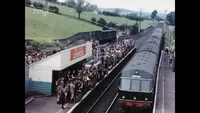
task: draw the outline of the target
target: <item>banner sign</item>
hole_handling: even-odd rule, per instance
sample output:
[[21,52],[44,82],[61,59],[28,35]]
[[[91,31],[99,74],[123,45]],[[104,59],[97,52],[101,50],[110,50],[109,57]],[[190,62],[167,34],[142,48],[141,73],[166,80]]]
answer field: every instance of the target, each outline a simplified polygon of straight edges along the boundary
[[86,46],[87,45],[83,46],[70,50],[70,61],[74,60],[85,55],[86,53]]

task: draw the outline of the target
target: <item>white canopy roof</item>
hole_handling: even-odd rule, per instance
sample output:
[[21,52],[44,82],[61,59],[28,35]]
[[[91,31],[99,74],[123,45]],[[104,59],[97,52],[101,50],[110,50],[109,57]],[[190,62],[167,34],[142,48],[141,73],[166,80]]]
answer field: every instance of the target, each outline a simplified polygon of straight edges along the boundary
[[[29,65],[30,68],[47,69],[54,70],[62,70],[82,60],[87,58],[88,57],[92,56],[92,42],[86,42],[88,43],[71,48],[64,50],[53,55],[49,56],[48,57],[34,63]],[[73,56],[74,54],[76,56]],[[83,55],[80,55],[81,54]],[[73,57],[73,60],[72,58]]]

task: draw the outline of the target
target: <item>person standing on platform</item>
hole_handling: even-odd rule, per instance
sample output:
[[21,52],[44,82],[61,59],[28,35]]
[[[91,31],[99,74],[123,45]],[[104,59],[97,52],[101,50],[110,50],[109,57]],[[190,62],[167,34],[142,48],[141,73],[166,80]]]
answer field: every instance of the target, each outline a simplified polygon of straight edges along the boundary
[[65,100],[65,94],[63,90],[61,92],[60,99],[59,99],[62,106],[62,109],[66,109],[64,108]]
[[57,104],[60,104],[60,100],[61,92],[62,91],[64,86],[64,82],[62,80],[61,83],[58,85],[57,90]]
[[73,80],[70,84],[70,91],[71,95],[69,96],[71,96],[70,100],[73,104],[74,101],[74,97],[75,89],[74,81]]
[[170,66],[173,62],[173,54],[170,54],[169,63],[169,68]]

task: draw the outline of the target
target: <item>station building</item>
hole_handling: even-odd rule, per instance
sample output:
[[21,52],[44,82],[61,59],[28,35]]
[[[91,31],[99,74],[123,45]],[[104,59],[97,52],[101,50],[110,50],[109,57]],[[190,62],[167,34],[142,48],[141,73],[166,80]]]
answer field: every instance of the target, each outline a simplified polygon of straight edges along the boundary
[[28,72],[29,78],[30,80],[28,86],[29,84],[29,88],[26,88],[31,92],[38,92],[47,95],[53,95],[53,94],[55,91],[55,80],[59,77],[59,73],[66,69],[75,65],[83,61],[84,60],[91,59],[92,55],[92,42],[87,42],[87,43],[70,48],[59,52],[45,58],[41,60],[29,65]]

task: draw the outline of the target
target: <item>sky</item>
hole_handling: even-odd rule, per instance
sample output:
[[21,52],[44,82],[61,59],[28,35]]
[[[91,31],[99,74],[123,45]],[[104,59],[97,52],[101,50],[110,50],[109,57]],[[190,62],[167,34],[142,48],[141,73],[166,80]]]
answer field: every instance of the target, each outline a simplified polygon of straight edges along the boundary
[[[135,11],[139,11],[141,7],[142,11],[147,12],[153,12],[151,11],[156,10],[161,13],[163,12],[163,14],[166,9],[168,11],[166,12],[175,11],[175,0],[85,0],[92,4],[96,5],[101,8],[122,8],[131,10]],[[57,0],[60,1],[66,1],[64,0]]]

